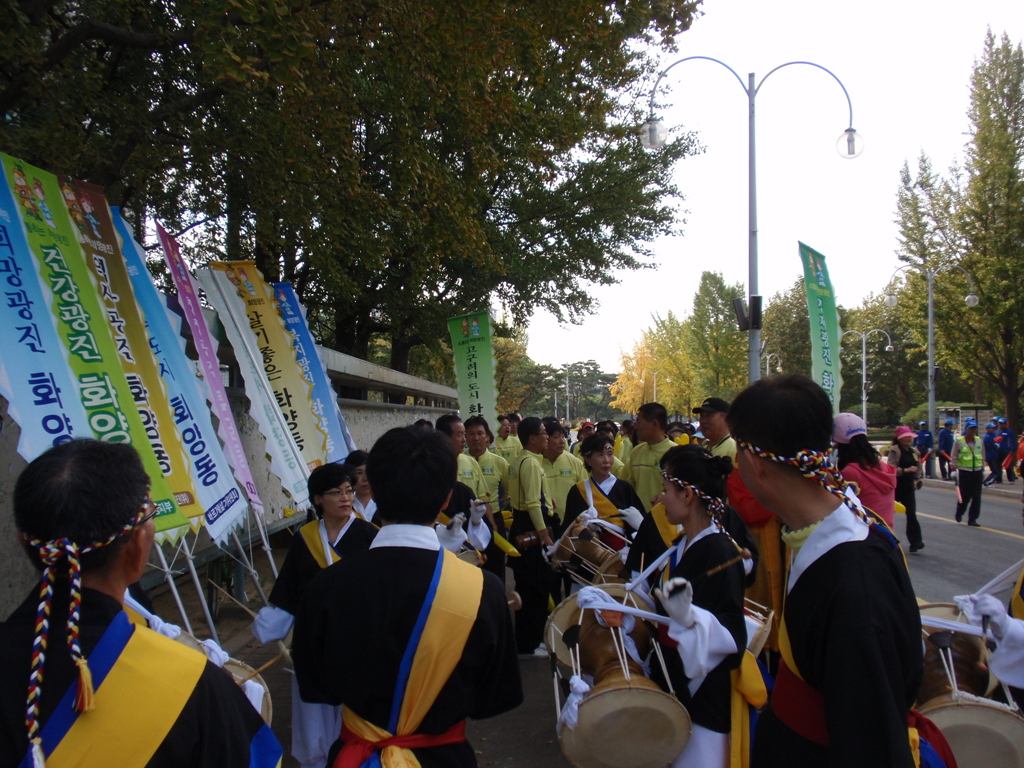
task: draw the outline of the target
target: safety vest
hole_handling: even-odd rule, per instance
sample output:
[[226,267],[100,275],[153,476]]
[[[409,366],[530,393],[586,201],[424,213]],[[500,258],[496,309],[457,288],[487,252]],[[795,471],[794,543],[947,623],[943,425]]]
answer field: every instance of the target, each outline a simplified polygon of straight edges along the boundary
[[973,449],[967,443],[963,436],[958,436],[956,440],[959,446],[959,450],[957,460],[957,465],[959,469],[970,470],[982,470],[984,467],[984,448],[980,438],[975,437]]

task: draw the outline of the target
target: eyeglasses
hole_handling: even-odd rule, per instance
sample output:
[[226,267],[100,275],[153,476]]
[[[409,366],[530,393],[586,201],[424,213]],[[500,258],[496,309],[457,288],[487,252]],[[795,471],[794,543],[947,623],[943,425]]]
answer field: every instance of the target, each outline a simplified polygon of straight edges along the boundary
[[321,496],[334,498],[343,497],[355,497],[355,490],[350,488],[346,490],[338,489],[334,489],[324,492]]
[[130,523],[126,531],[121,536],[126,540],[130,537],[134,529],[143,525],[147,522],[155,518],[160,512],[160,508],[152,501],[151,497],[148,493],[140,508],[138,515],[134,521]]

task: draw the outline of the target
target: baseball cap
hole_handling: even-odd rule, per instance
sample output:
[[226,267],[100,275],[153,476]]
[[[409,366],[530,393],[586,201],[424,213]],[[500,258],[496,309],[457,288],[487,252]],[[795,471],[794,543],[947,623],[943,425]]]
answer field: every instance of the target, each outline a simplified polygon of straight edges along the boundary
[[953,419],[946,419],[943,425],[948,426],[953,426],[955,423]]
[[999,417],[996,421],[1000,424],[1007,424],[1008,420],[1004,417]]
[[922,420],[917,424],[920,426],[927,426],[927,422]]
[[729,408],[729,403],[724,399],[717,397],[709,397],[704,400],[699,407],[693,408],[693,413],[700,414],[704,412],[711,413],[727,413]]
[[594,428],[595,426],[592,422],[586,421],[582,422],[581,422],[578,428],[580,430],[586,427]]
[[854,436],[867,434],[866,424],[861,418],[852,413],[845,412],[837,415],[834,420],[833,435],[833,441],[838,444],[849,444]]
[[978,423],[976,419],[972,417],[967,417],[964,422],[964,428],[978,428]]
[[914,432],[909,427],[901,425],[895,429],[894,434],[897,439],[901,438],[905,436],[913,436]]
[[992,421],[991,421],[986,424],[986,429],[991,428],[996,428],[997,426],[996,422]]

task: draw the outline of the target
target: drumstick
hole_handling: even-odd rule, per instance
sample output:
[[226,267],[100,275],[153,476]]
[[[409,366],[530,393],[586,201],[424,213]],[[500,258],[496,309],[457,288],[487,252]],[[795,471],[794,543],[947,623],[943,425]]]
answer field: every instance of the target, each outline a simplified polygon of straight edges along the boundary
[[[705,575],[709,577],[718,573],[719,572],[724,570],[732,565],[737,563],[744,559],[745,555],[741,553],[735,557],[707,571]],[[746,557],[750,556],[749,550],[747,552]]]
[[282,652],[272,659],[240,680],[236,681],[239,686],[255,677],[281,661],[286,655]]
[[[219,585],[211,580],[208,580],[210,584],[249,614],[253,619],[257,619],[257,614],[239,601]],[[292,661],[289,649],[285,646],[282,640],[278,640],[277,643],[282,655],[290,664]]]

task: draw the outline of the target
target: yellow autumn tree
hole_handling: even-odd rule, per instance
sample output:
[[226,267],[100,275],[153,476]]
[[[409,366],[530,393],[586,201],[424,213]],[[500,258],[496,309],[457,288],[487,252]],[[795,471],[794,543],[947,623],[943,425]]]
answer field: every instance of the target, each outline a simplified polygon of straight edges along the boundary
[[649,332],[645,331],[640,341],[636,343],[630,353],[623,352],[620,359],[622,368],[615,382],[609,388],[613,399],[610,406],[623,412],[635,414],[640,406],[651,399],[644,392],[652,392],[652,381],[650,377],[644,382],[644,371],[653,370],[654,356]]

